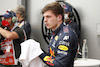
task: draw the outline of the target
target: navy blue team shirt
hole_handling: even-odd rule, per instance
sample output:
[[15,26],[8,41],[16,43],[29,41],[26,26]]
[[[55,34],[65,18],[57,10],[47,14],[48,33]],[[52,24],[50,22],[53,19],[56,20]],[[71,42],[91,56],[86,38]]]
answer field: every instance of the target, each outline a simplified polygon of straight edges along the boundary
[[74,30],[69,27],[71,26],[66,25],[63,23],[54,31],[53,31],[50,41],[50,42],[48,46],[48,53],[45,52],[43,53],[39,56],[43,61],[43,62],[49,66],[50,67],[73,67],[74,63],[75,56],[77,51],[79,41],[77,35],[76,36],[75,31],[72,31]]

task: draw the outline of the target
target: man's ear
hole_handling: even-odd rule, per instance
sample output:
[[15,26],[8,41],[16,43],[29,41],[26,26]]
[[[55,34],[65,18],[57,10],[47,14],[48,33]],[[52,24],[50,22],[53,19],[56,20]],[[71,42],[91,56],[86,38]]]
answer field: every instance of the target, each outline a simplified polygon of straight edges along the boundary
[[58,16],[59,21],[63,20],[62,19],[62,15],[60,13]]

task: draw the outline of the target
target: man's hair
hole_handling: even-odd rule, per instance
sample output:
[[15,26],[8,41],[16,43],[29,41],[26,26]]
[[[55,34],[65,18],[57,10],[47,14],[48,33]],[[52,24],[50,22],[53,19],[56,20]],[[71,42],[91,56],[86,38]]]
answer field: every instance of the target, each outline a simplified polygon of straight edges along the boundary
[[60,13],[62,15],[62,19],[64,22],[64,10],[62,6],[57,2],[53,2],[53,3],[48,4],[42,9],[42,13],[43,15],[46,11],[50,10],[56,15],[54,16],[58,16]]
[[18,7],[17,5],[16,12],[17,14],[18,12],[21,16],[21,17],[25,18],[25,7],[23,5],[19,5]]

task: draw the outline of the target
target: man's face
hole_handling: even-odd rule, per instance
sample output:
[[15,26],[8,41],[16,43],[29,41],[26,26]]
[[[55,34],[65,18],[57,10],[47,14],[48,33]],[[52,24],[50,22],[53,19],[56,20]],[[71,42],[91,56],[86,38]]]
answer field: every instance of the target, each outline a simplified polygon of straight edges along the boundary
[[12,20],[11,16],[10,18],[4,18],[4,20],[9,22],[9,24],[10,26],[12,21],[10,20]]
[[52,29],[53,31],[57,29],[59,24],[59,19],[60,21],[59,16],[60,15],[56,16],[55,15],[51,10],[49,10],[47,11],[43,14],[44,18],[44,22],[46,26],[48,29]]
[[11,18],[6,18],[2,17],[2,26],[7,27],[11,25],[12,25],[12,18],[10,17]]
[[20,14],[18,13],[16,13],[16,17],[18,18],[18,21],[20,21],[19,18],[20,18]]

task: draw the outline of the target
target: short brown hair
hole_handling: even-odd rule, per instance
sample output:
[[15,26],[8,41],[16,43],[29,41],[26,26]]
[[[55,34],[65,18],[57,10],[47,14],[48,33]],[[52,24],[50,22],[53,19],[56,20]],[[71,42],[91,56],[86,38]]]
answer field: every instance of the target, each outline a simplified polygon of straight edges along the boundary
[[62,19],[64,22],[64,10],[62,6],[57,2],[53,2],[53,3],[48,4],[42,9],[42,13],[43,15],[46,11],[50,10],[56,15],[54,16],[58,16],[60,13],[62,15]]
[[18,7],[17,5],[16,12],[17,14],[18,12],[21,16],[21,17],[25,18],[25,7],[23,5],[19,5]]

